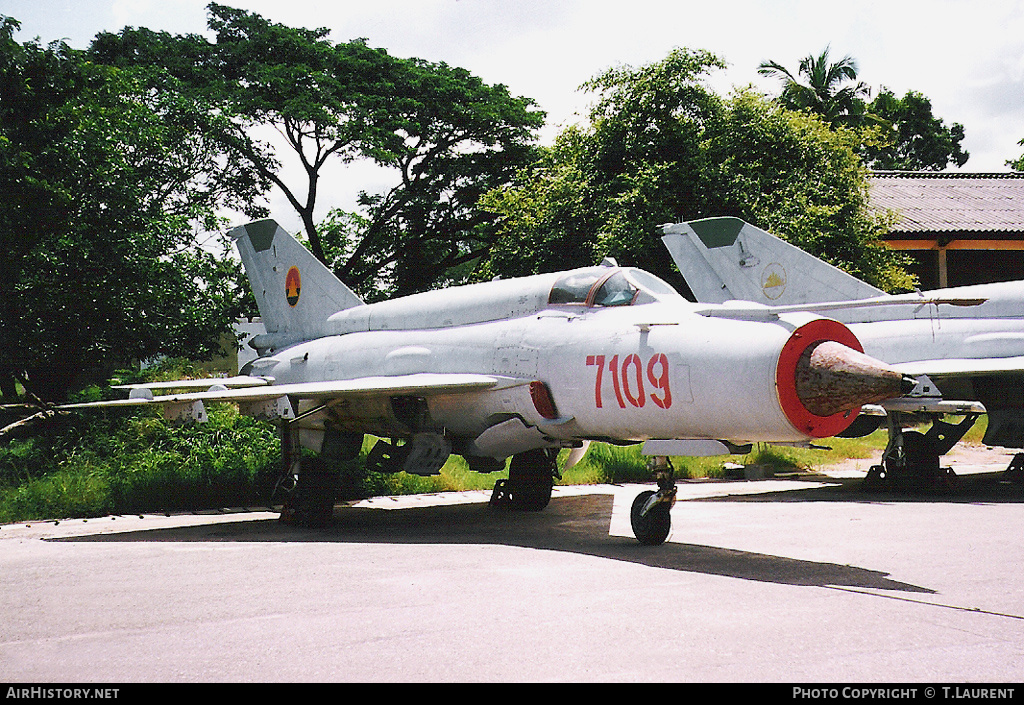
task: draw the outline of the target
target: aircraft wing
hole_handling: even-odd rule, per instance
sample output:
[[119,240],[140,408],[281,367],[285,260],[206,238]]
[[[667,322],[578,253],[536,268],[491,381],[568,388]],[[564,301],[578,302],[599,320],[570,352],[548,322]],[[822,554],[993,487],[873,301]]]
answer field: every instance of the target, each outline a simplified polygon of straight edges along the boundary
[[198,402],[224,402],[249,403],[273,400],[283,397],[324,400],[349,396],[384,394],[391,395],[413,394],[430,395],[461,393],[482,390],[520,381],[490,375],[472,374],[445,374],[422,373],[400,376],[375,376],[344,380],[282,384],[273,384],[266,380],[260,384],[228,389],[220,379],[187,380],[185,386],[197,386],[200,381],[209,389],[204,391],[151,395],[152,388],[181,388],[181,382],[157,383],[159,387],[152,385],[128,385],[135,390],[131,398],[117,400],[69,404],[58,407],[64,409],[131,406],[154,404],[186,405]]
[[944,359],[915,361],[891,365],[893,368],[902,373],[913,376],[926,375],[933,378],[937,378],[1007,373],[1024,373],[1024,356],[1011,356],[1013,357],[986,358]]
[[976,414],[986,414],[986,409],[981,403],[974,401],[959,401],[953,400],[947,401],[940,398],[922,398],[906,397],[883,401],[878,404],[871,404],[861,407],[861,414],[872,416],[884,416],[889,412],[920,413],[936,413],[957,415]]
[[731,300],[719,304],[702,306],[694,309],[695,313],[709,317],[727,318],[747,320],[776,320],[780,315],[796,312],[809,312],[822,313],[863,308],[906,305],[921,307],[927,305],[950,305],[964,307],[981,305],[988,299],[944,296],[923,296],[916,294],[889,295],[864,299],[772,306],[746,301]]
[[241,375],[233,377],[217,378],[189,379],[121,385],[114,386],[115,389],[126,389],[130,390],[141,389],[159,390],[164,389],[198,389],[207,390],[215,386],[222,386],[228,388],[252,387],[269,385],[273,383],[272,378],[248,376]]

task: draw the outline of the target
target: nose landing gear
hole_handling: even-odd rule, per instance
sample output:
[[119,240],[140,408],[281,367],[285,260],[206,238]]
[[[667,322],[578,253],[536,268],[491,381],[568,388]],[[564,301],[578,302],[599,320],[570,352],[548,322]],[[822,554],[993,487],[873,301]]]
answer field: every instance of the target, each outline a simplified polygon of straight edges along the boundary
[[671,520],[670,511],[676,500],[677,488],[674,477],[674,470],[667,457],[658,457],[655,461],[655,476],[658,486],[658,491],[648,490],[640,493],[632,503],[630,515],[632,529],[637,540],[644,545],[660,545],[666,541],[671,529]]

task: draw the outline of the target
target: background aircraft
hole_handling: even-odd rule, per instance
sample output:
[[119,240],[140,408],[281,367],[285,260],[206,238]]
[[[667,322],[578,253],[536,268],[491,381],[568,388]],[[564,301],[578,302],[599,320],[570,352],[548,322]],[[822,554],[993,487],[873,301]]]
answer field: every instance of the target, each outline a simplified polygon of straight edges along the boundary
[[[497,484],[492,502],[526,510],[542,509],[550,499],[559,448],[580,448],[588,441],[628,444],[644,442],[644,453],[654,456],[726,454],[741,444],[758,441],[797,442],[834,435],[850,426],[862,404],[895,397],[911,388],[914,382],[862,353],[857,339],[842,323],[800,311],[748,320],[738,319],[726,308],[693,305],[652,274],[607,262],[602,266],[450,288],[367,305],[271,219],[232,230],[267,332],[250,341],[259,353],[235,378],[131,386],[129,399],[73,405],[64,408],[162,404],[169,418],[203,420],[205,402],[235,402],[244,413],[279,423],[286,476],[296,481],[284,515],[312,525],[331,516],[338,467],[357,456],[365,433],[379,437],[367,460],[380,470],[435,474],[453,452],[464,456],[473,470],[502,470],[510,457],[508,482]],[[676,488],[670,472],[659,476],[659,490],[641,493],[632,507],[633,528],[640,542],[656,544],[667,538]],[[304,460],[302,447],[320,454]]]
[[[890,296],[766,232],[736,218],[714,218],[664,226],[663,241],[698,301],[731,307],[740,316],[744,310],[783,312],[795,308],[818,312],[848,324],[868,354],[919,380],[910,397],[883,403],[891,434],[882,462],[869,475],[869,483],[885,480],[913,485],[949,479],[949,473],[939,469],[939,457],[954,446],[982,412],[989,415],[985,444],[1013,448],[1024,448],[1024,281],[997,283]],[[862,418],[846,434],[869,433],[879,425],[882,417]],[[923,418],[933,422],[927,433],[905,432],[903,425]],[[942,421],[945,414],[963,415],[966,419],[955,425]],[[881,415],[882,409],[866,410]]]

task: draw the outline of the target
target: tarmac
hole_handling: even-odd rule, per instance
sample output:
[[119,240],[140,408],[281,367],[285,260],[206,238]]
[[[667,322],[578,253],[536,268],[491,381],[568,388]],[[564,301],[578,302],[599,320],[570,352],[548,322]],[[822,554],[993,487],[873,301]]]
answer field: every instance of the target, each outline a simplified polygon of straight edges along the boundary
[[488,509],[488,492],[473,492],[377,499],[336,508],[333,526],[317,530],[284,525],[271,510],[255,508],[197,514],[124,516],[0,525],[0,673],[8,683],[501,682],[660,682],[840,684],[918,684],[943,698],[943,686],[964,683],[1016,684],[1024,677],[1024,489],[1001,476],[1013,454],[960,446],[943,459],[960,478],[953,492],[912,495],[864,492],[859,482],[871,461],[834,467],[818,474],[753,480],[681,482],[669,542],[656,548],[638,545],[629,528],[629,505],[644,485],[557,487],[549,508],[534,514]]

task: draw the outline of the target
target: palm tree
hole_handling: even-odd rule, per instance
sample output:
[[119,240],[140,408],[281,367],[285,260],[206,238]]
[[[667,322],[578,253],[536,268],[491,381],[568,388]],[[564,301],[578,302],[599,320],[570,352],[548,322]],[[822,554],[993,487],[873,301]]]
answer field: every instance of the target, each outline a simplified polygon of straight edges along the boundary
[[759,66],[758,71],[761,75],[778,77],[784,84],[779,100],[785,107],[796,110],[808,110],[821,116],[834,127],[842,125],[856,125],[864,120],[866,113],[865,98],[870,96],[870,89],[864,82],[842,86],[845,81],[857,81],[857,64],[851,57],[847,56],[834,64],[829,63],[830,47],[826,47],[819,56],[808,55],[799,63],[798,76],[804,78],[803,83],[783,66],[775,61],[764,61]]

